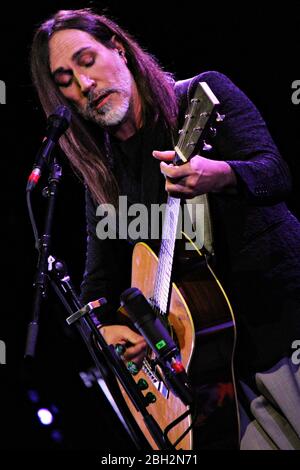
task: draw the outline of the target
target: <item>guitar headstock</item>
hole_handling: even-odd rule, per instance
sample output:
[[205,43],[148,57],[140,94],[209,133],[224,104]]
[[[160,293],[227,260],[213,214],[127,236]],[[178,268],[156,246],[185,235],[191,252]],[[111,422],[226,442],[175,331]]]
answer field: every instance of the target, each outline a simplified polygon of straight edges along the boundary
[[224,116],[220,115],[217,110],[220,103],[206,82],[199,82],[194,95],[190,102],[183,127],[179,132],[179,139],[175,149],[176,154],[173,164],[181,164],[187,162],[191,157],[195,151],[196,147],[200,151],[208,151],[211,147],[204,139],[205,135],[211,135],[213,138],[216,132],[215,124],[223,120]]

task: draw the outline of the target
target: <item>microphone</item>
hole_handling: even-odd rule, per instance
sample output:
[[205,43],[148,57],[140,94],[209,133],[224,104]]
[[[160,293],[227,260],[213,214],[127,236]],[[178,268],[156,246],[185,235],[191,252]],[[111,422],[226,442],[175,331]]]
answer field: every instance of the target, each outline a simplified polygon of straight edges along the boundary
[[121,304],[125,309],[135,326],[144,338],[155,354],[158,362],[164,373],[166,382],[173,391],[182,401],[186,405],[191,405],[193,401],[193,397],[187,374],[181,361],[180,352],[177,346],[168,331],[162,320],[156,314],[147,300],[143,295],[139,289],[133,287],[128,289],[121,294]]
[[27,183],[26,191],[32,191],[37,184],[40,178],[44,164],[48,163],[48,159],[53,149],[57,143],[62,134],[66,131],[70,124],[71,118],[71,111],[66,106],[60,105],[56,107],[56,108],[53,114],[48,117],[47,122],[46,134],[43,140],[43,142],[36,156],[32,171],[29,176]]

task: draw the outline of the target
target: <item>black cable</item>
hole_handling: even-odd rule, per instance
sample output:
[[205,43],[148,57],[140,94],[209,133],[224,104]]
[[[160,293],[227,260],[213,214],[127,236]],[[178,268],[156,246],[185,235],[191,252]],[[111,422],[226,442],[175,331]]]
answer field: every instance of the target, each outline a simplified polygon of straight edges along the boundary
[[32,228],[35,241],[35,248],[39,251],[40,251],[39,246],[39,238],[38,231],[34,215],[32,208],[31,199],[31,193],[32,192],[28,191],[26,193],[26,199],[29,216]]
[[194,424],[195,420],[197,416],[197,409],[195,405],[194,411],[193,413],[191,408],[190,408],[181,415],[178,417],[167,426],[164,431],[164,437],[167,438],[168,433],[178,424],[189,415],[191,414],[193,415],[191,424],[190,425],[184,432],[176,441],[176,442],[172,444],[175,448],[178,444],[185,436],[190,430]]
[[176,448],[176,447],[181,440],[185,437],[187,433],[191,430],[195,423],[195,421],[197,417],[197,410],[195,406],[194,414],[192,418],[191,424],[190,425],[184,432],[173,444],[174,447]]

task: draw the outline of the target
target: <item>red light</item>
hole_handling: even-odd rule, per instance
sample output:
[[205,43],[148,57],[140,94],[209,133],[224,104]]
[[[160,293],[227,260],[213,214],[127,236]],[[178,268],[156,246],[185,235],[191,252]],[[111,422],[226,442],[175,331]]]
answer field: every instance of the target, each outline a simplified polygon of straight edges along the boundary
[[182,363],[178,361],[176,361],[172,363],[172,369],[177,373],[183,372],[184,371],[184,367]]
[[28,180],[30,183],[34,183],[34,185],[37,184],[38,181],[41,175],[40,170],[41,169],[35,168],[31,173],[28,179]]

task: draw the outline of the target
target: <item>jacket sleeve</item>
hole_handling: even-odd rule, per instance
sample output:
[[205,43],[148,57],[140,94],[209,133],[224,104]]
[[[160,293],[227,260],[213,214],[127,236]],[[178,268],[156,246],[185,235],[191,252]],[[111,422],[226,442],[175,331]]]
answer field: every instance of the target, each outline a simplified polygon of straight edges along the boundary
[[273,140],[261,115],[254,105],[240,89],[232,83],[230,79],[218,72],[207,72],[201,75],[201,80],[206,80],[220,102],[220,113],[225,115],[224,121],[219,125],[215,143],[218,158],[227,162],[235,172],[238,183],[238,195],[246,199],[248,203],[256,205],[270,205],[278,203],[285,199],[291,189],[291,181],[288,166],[281,156]]
[[81,287],[81,302],[84,304],[102,297],[106,298],[108,303],[96,311],[101,323],[108,323],[113,322],[114,317],[113,313],[118,308],[114,291],[114,283],[112,278],[111,267],[113,264],[113,249],[111,243],[113,241],[106,239],[102,240],[97,237],[96,230],[97,223],[96,210],[96,205],[93,201],[90,193],[86,189],[86,208],[87,238],[86,259],[85,270]]

